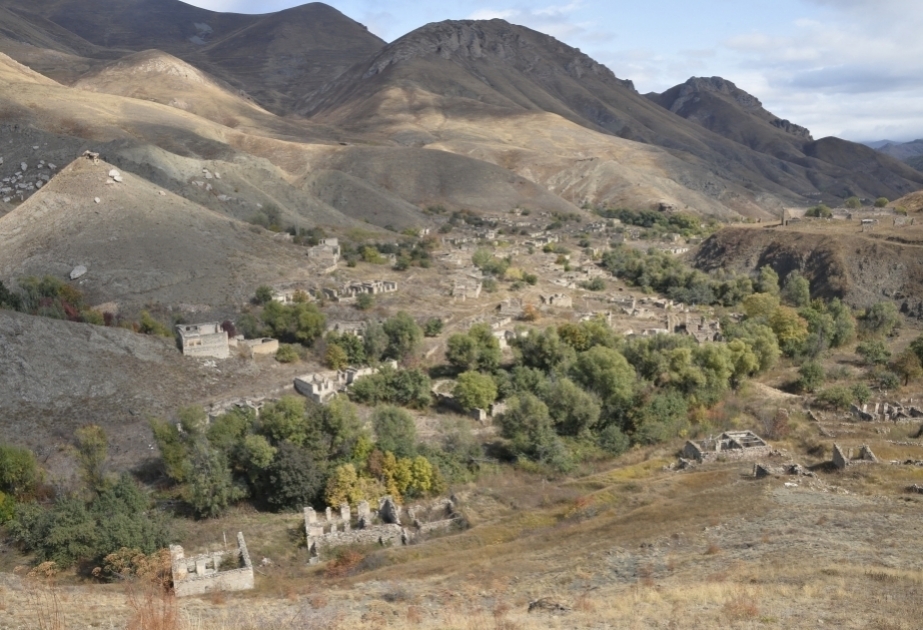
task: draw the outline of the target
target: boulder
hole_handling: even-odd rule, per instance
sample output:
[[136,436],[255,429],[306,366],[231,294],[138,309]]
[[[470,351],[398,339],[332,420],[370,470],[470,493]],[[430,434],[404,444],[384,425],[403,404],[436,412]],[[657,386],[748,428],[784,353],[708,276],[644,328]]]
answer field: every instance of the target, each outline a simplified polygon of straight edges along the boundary
[[69,277],[72,280],[79,278],[87,273],[88,270],[86,266],[78,265],[70,272]]

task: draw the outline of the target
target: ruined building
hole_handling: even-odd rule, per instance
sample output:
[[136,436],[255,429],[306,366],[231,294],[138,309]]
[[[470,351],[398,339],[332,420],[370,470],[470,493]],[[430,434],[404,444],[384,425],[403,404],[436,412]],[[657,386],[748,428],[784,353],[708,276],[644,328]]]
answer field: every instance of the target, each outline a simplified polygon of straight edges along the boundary
[[730,431],[722,433],[718,438],[711,438],[697,442],[687,441],[683,451],[682,457],[704,463],[713,462],[719,459],[747,459],[763,457],[771,454],[771,447],[761,438],[751,431]]
[[238,549],[230,551],[217,551],[186,558],[182,547],[178,545],[170,545],[172,575],[175,595],[179,597],[204,594],[209,592],[250,590],[254,588],[254,572],[243,534],[239,532],[237,536]]
[[187,356],[226,359],[230,354],[228,333],[216,322],[187,325],[183,324],[175,326],[180,340],[182,353]]
[[852,449],[848,449],[844,452],[839,445],[834,444],[832,462],[837,469],[842,470],[852,465],[877,463],[878,459],[867,445],[862,445],[859,449],[858,455],[854,458]]
[[354,516],[349,505],[344,503],[335,511],[328,506],[322,516],[310,507],[303,508],[307,543],[312,563],[319,562],[320,554],[324,549],[347,545],[373,545],[392,546],[409,544],[414,538],[431,532],[448,529],[460,520],[452,500],[442,500],[429,507],[414,506],[404,510],[389,496],[380,498],[378,510],[371,510],[368,501],[359,502]]

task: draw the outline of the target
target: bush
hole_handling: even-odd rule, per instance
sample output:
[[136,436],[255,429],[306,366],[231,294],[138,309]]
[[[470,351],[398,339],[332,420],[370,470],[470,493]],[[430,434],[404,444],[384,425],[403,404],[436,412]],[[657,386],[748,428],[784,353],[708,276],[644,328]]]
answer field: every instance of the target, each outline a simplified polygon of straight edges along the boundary
[[832,211],[829,207],[824,204],[820,204],[816,206],[811,208],[809,208],[805,213],[805,217],[828,218],[832,217]]
[[606,282],[601,278],[597,277],[588,281],[581,283],[581,287],[587,290],[594,291],[602,291],[606,289]]
[[823,367],[817,362],[811,361],[803,364],[799,369],[798,387],[800,391],[807,392],[812,392],[822,385],[825,379]]
[[874,205],[877,208],[883,208],[888,205],[889,201],[886,197],[880,197],[875,200]]
[[373,295],[369,293],[361,293],[356,300],[356,306],[359,310],[363,311],[367,311],[373,308],[375,300]]
[[861,200],[855,196],[851,196],[845,200],[844,204],[846,208],[851,209],[857,209],[861,208]]
[[424,335],[427,337],[438,337],[442,332],[444,327],[444,323],[442,319],[437,317],[434,317],[427,320],[424,326]]
[[29,449],[0,444],[0,491],[17,498],[26,498],[34,492],[36,486],[40,480],[40,472],[34,454]]
[[61,497],[49,509],[36,504],[22,504],[8,526],[10,538],[26,551],[35,553],[39,560],[55,561],[60,567],[69,567],[80,561],[98,562],[107,555],[125,547],[136,548],[148,554],[166,546],[169,541],[169,533],[165,522],[151,507],[149,499],[128,475],[124,475],[116,483],[106,486],[88,503],[76,497]]
[[820,404],[829,407],[840,410],[848,409],[855,399],[853,391],[849,388],[845,386],[833,386],[818,393],[815,400]]
[[141,313],[138,331],[143,334],[154,335],[165,337],[171,337],[174,335],[169,328],[165,325],[153,318],[148,311],[142,311]]
[[856,349],[856,354],[860,355],[866,364],[871,365],[884,365],[891,359],[891,352],[881,340],[877,339],[872,339],[861,342]]
[[892,336],[900,324],[900,315],[897,308],[893,302],[887,301],[885,302],[880,302],[867,309],[865,313],[858,319],[858,325],[860,333],[864,337],[883,336]]
[[368,405],[373,406],[384,403],[399,405],[410,408],[422,409],[430,405],[432,401],[431,392],[432,385],[429,376],[420,369],[406,370],[395,370],[389,367],[384,367],[379,373],[360,377],[349,390],[349,395],[352,400]]
[[294,346],[289,344],[281,344],[275,355],[276,360],[281,363],[293,363],[299,361],[299,356],[298,352]]

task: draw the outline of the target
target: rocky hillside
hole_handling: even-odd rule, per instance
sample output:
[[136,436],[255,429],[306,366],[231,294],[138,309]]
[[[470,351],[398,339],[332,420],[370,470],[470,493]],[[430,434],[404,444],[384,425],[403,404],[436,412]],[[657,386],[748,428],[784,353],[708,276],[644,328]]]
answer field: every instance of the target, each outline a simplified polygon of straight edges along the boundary
[[892,299],[904,313],[923,318],[923,231],[919,226],[891,228],[882,226],[870,232],[861,232],[855,223],[835,227],[775,228],[726,228],[707,239],[695,255],[694,263],[698,268],[709,271],[728,269],[744,273],[754,272],[765,264],[774,268],[783,279],[795,269],[801,272],[810,280],[812,295],[825,298],[839,297],[855,308],[864,308],[883,300]]

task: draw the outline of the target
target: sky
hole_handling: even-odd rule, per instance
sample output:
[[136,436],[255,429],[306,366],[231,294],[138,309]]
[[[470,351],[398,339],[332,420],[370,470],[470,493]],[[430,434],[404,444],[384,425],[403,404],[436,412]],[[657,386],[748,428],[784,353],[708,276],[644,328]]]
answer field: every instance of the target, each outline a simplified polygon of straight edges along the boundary
[[[768,111],[809,128],[816,139],[831,135],[856,141],[890,140],[901,141],[923,138],[923,36],[923,0],[541,0],[532,3],[515,0],[458,0],[454,2],[427,0],[325,0],[329,4],[389,42],[427,23],[449,19],[503,19],[552,35],[608,66],[618,77],[633,80],[639,92],[662,91],[695,76],[722,76],[760,99]],[[246,13],[267,13],[304,3],[297,0],[185,0],[191,4],[212,10]]]

